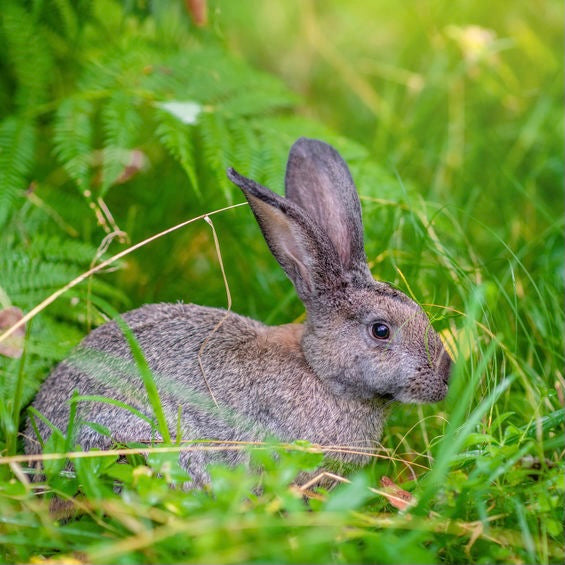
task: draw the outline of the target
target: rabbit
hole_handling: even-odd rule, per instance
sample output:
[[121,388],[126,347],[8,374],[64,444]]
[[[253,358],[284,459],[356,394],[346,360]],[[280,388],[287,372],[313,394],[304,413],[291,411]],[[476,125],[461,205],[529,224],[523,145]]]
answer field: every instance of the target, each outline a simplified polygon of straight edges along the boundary
[[[421,307],[400,291],[372,278],[365,256],[360,201],[348,167],[337,151],[322,141],[300,138],[291,147],[285,172],[285,198],[229,168],[227,177],[241,189],[274,256],[292,282],[306,310],[305,323],[270,326],[226,310],[183,303],[145,305],[122,316],[135,335],[155,379],[169,430],[180,430],[183,440],[256,441],[271,437],[286,441],[301,439],[323,446],[346,446],[351,449],[331,456],[339,465],[361,467],[371,459],[367,452],[379,443],[391,402],[428,403],[442,400],[447,394],[451,360]],[[32,406],[62,432],[68,427],[71,396],[76,394],[111,398],[123,404],[78,399],[71,442],[85,450],[132,442],[149,442],[156,437],[149,401],[125,337],[114,320],[94,329],[68,358],[60,363],[43,383]],[[207,464],[216,459],[231,465],[243,462],[246,456],[241,450],[222,450],[216,452],[197,450],[179,455],[195,487],[209,484]],[[26,431],[26,451],[31,454],[41,451],[30,421]],[[51,428],[38,418],[35,424],[45,442]]]

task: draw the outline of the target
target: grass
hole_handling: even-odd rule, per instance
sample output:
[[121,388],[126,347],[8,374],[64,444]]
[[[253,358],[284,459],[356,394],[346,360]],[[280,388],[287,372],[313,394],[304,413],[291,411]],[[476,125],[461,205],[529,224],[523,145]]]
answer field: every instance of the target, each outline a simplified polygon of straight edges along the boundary
[[[214,215],[214,234],[205,222],[195,222],[121,257],[114,272],[97,274],[88,293],[85,283],[69,289],[32,320],[21,360],[1,359],[0,560],[7,562],[171,563],[175,562],[404,563],[562,563],[563,555],[564,397],[563,360],[563,187],[561,7],[557,2],[490,4],[428,0],[395,6],[362,0],[282,3],[210,2],[210,33],[219,35],[222,49],[281,79],[301,98],[294,115],[254,117],[244,124],[207,123],[230,138],[213,159],[242,159],[251,177],[253,171],[276,189],[281,189],[285,151],[300,134],[330,136],[347,157],[362,198],[367,254],[374,277],[389,281],[422,303],[458,360],[447,400],[432,406],[394,406],[379,451],[366,469],[352,470],[332,492],[292,485],[298,471],[315,469],[329,447],[292,444],[233,445],[251,453],[252,469],[213,467],[210,491],[187,491],[180,488],[189,478],[178,463],[179,450],[216,449],[214,443],[136,445],[102,453],[81,451],[64,431],[52,435],[44,449],[45,480],[33,483],[19,433],[27,405],[48,371],[88,329],[89,310],[98,324],[104,312],[121,311],[146,302],[182,300],[226,307],[224,268],[235,311],[274,324],[300,319],[304,311],[288,281],[268,254],[246,206]],[[9,301],[27,311],[88,269],[105,234],[62,170],[52,165],[47,130],[36,151],[34,199],[15,200],[13,220],[2,232],[0,251],[7,253],[18,236],[35,242],[18,259],[19,265],[31,264],[45,284],[39,288],[10,286],[11,267],[0,271],[0,305]],[[229,196],[197,155],[211,151],[202,138],[185,132],[199,150],[193,155],[185,144],[181,168],[163,158],[163,150],[150,140],[140,144],[153,166],[108,191],[104,199],[115,220],[135,243],[181,221],[224,207]],[[165,21],[162,51],[184,38],[172,3],[141,16],[107,1],[107,22],[120,22],[124,41],[148,49],[140,37]],[[58,88],[35,109],[47,124],[79,61],[61,38],[52,52],[61,59]],[[41,252],[40,233],[65,235],[85,243],[71,254],[88,258],[75,266],[55,244]],[[97,38],[105,34],[103,26],[83,32],[91,35],[84,55],[111,67],[117,49],[106,51]],[[386,476],[411,494],[412,506],[400,511],[381,481]],[[159,400],[141,354],[135,358],[159,415]],[[251,157],[241,157],[236,148],[251,146],[256,130],[265,136]],[[68,503],[64,509],[49,509],[55,495]],[[143,113],[140,129],[150,131],[152,123]],[[2,83],[1,101],[14,89]],[[196,180],[202,197],[189,188]],[[160,422],[161,435],[166,439],[166,423]]]

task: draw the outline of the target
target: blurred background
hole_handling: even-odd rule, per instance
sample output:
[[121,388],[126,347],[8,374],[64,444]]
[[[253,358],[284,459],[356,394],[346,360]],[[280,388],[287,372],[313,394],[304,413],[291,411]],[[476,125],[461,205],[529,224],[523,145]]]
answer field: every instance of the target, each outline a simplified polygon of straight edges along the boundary
[[[425,467],[439,449],[438,483],[433,508],[443,516],[465,519],[482,528],[494,515],[508,542],[490,544],[456,536],[425,537],[426,548],[441,562],[548,562],[562,551],[563,379],[563,5],[556,0],[514,0],[510,2],[431,0],[285,0],[277,3],[254,0],[76,0],[1,0],[0,21],[0,312],[14,305],[26,313],[81,273],[129,246],[184,221],[244,201],[240,191],[225,178],[228,165],[282,194],[289,146],[300,136],[320,138],[336,147],[348,163],[362,200],[367,257],[374,277],[392,283],[421,303],[458,359],[456,384],[445,402],[432,406],[396,406],[382,441],[388,452]],[[0,453],[21,451],[20,427],[24,410],[51,368],[92,328],[107,319],[108,306],[123,312],[148,302],[179,301],[226,307],[226,292],[210,226],[202,219],[143,247],[62,295],[29,323],[22,359],[0,354]],[[286,276],[271,256],[247,205],[212,215],[235,311],[271,324],[303,320],[304,309]],[[19,496],[34,494],[3,467],[6,488],[22,488],[9,501],[21,563],[31,558],[19,530]],[[403,530],[392,546],[384,534],[375,548],[379,558],[388,546],[390,563],[399,561],[413,532]],[[413,480],[403,465],[383,459],[374,477],[387,473],[400,482]],[[260,531],[263,555],[279,549]],[[459,426],[475,421],[462,440]],[[52,529],[46,529],[44,547],[51,547]],[[362,554],[350,554],[351,562],[363,562]],[[484,408],[494,390],[499,396]]]
[[[359,190],[368,197],[403,199],[405,193],[417,192],[422,198],[457,213],[462,230],[489,262],[504,260],[501,240],[512,250],[536,240],[562,213],[562,94],[561,7],[559,2],[520,2],[487,5],[475,2],[407,1],[392,7],[389,3],[358,1],[292,1],[269,3],[243,0],[239,2],[209,2],[209,32],[216,33],[227,49],[252,66],[276,76],[299,98],[289,113],[324,125],[331,134],[348,138],[360,145],[349,155],[380,169],[379,186],[372,177],[368,183],[358,176]],[[165,296],[210,301],[201,292],[217,295],[221,279],[211,280],[206,272],[207,284],[190,286],[190,297],[170,283],[176,278],[170,260],[182,267],[182,280],[198,281],[198,269],[205,267],[194,259],[184,265],[182,248],[193,258],[192,245],[167,240],[161,244],[174,247],[174,254],[156,253],[167,262],[156,271],[167,279]],[[391,224],[383,221],[367,202],[366,222],[369,248],[375,254],[396,255],[410,252],[391,240]],[[273,303],[285,298],[264,282],[259,291],[235,295],[238,308],[258,317]],[[230,278],[249,290],[266,276],[237,260]],[[288,148],[294,139],[312,127],[298,121],[280,132],[280,146]],[[272,188],[281,191],[284,158],[273,163]],[[386,261],[380,261],[374,275],[396,280],[396,273]],[[251,246],[250,235],[258,233],[253,225],[244,238],[235,235],[233,245]],[[547,260],[559,261],[552,246],[544,245]],[[254,252],[260,269],[264,247],[261,241]],[[161,292],[160,280],[151,279],[149,293]],[[184,206],[181,182],[177,185],[178,205]],[[262,85],[249,82],[249,92],[259,91]],[[232,213],[249,220],[248,212],[240,210]],[[376,214],[380,227],[372,225],[371,214]],[[242,198],[229,187],[234,201]],[[277,283],[285,277],[272,274]],[[293,317],[299,312],[290,305]]]

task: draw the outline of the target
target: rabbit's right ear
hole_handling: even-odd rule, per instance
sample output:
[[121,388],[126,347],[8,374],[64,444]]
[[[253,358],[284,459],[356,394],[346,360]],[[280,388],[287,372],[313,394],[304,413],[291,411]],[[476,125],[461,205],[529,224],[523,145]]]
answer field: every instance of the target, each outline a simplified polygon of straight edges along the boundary
[[334,246],[326,234],[301,207],[289,200],[282,197],[256,182],[237,173],[233,168],[228,168],[227,177],[242,190],[249,203],[271,251],[281,266],[294,284],[300,298],[306,304],[319,295],[328,292],[343,283],[343,270]]
[[329,144],[314,139],[300,138],[293,145],[290,151],[285,175],[285,197],[297,204],[311,216],[332,242],[339,256],[342,266],[353,278],[372,279],[367,265],[363,242],[363,227],[359,197],[348,167],[338,152]]

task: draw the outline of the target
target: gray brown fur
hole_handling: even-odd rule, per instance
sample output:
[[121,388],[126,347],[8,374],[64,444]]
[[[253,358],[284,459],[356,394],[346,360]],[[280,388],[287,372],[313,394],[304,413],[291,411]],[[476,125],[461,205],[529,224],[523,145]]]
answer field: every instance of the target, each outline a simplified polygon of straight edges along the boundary
[[[149,304],[122,316],[134,333],[155,376],[170,429],[175,431],[179,406],[182,410],[181,429],[184,439],[255,440],[273,436],[284,440],[305,439],[320,445],[371,447],[380,441],[390,399],[405,402],[435,402],[445,397],[451,362],[422,309],[405,295],[372,278],[365,260],[360,203],[347,166],[335,150],[323,142],[302,138],[292,146],[287,167],[285,199],[230,169],[227,176],[243,190],[271,250],[295,286],[308,314],[305,324],[270,327],[230,312],[216,332],[212,331],[225,314],[224,310],[184,304]],[[69,419],[69,399],[75,390],[82,395],[98,395],[121,400],[150,416],[151,411],[141,379],[137,375],[128,344],[115,322],[109,322],[89,334],[69,358],[58,365],[42,386],[33,406],[64,431]],[[151,441],[151,426],[125,409],[98,402],[79,402],[77,412],[79,421],[97,422],[111,430],[111,439],[79,424],[74,442],[84,449],[109,447],[115,442]],[[181,455],[181,460],[198,486],[207,482],[206,464],[213,458],[207,451]],[[391,339],[379,340],[371,336],[370,327],[377,320],[390,326]],[[215,456],[232,465],[244,460],[241,452],[227,451]],[[40,451],[32,429],[28,424],[26,446],[28,454]],[[369,459],[364,455],[340,454],[341,462],[362,465]],[[201,357],[207,385],[198,362],[198,353],[207,338]],[[44,439],[50,434],[47,426],[39,422],[39,429]],[[219,406],[211,401],[209,386]]]

